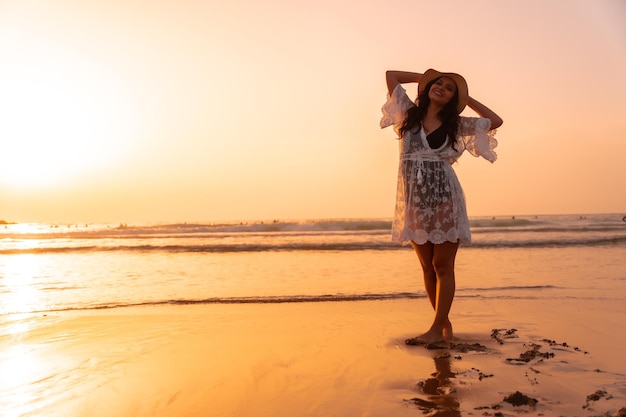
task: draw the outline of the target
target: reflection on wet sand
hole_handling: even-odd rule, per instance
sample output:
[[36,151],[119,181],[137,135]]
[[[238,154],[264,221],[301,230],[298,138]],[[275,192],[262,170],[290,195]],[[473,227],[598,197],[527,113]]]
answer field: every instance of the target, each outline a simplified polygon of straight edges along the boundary
[[427,399],[417,397],[410,400],[421,410],[430,416],[445,417],[461,417],[460,404],[458,400],[456,388],[453,385],[452,378],[455,378],[455,373],[451,370],[450,352],[444,352],[434,357],[435,368],[436,370],[429,378],[419,382],[417,386],[425,395]]

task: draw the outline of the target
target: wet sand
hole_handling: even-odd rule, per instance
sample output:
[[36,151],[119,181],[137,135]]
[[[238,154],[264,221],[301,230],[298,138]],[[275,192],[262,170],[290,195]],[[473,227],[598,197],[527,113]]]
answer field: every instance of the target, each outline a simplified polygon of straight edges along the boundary
[[456,334],[455,342],[424,346],[405,343],[426,328],[432,318],[426,300],[406,300],[234,305],[209,305],[144,307],[7,316],[0,317],[0,415],[6,417],[46,415],[51,417],[94,416],[345,416],[560,416],[626,415],[626,362],[624,356],[626,307],[596,301],[576,300],[488,300],[456,299],[452,316]]

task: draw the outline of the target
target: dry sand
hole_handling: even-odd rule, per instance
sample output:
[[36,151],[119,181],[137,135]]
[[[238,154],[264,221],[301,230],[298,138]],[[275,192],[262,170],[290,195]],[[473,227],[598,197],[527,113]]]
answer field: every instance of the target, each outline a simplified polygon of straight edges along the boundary
[[0,414],[4,417],[31,416],[67,417],[212,416],[506,416],[616,416],[626,405],[626,362],[623,358],[625,307],[582,300],[531,301],[527,300],[462,300],[456,300],[452,317],[456,333],[455,343],[428,347],[407,345],[405,341],[424,330],[432,317],[425,300],[406,300],[244,305],[207,305],[133,308],[2,317],[0,340]]

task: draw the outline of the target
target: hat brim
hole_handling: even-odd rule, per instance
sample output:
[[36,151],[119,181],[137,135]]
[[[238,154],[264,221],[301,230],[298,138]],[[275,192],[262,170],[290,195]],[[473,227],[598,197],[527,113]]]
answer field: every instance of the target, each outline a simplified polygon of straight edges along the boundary
[[433,69],[429,69],[421,76],[418,87],[418,94],[421,95],[426,87],[431,81],[441,77],[449,77],[454,81],[457,87],[458,95],[457,111],[460,114],[467,105],[469,96],[467,82],[462,76],[456,73],[450,73],[440,72]]

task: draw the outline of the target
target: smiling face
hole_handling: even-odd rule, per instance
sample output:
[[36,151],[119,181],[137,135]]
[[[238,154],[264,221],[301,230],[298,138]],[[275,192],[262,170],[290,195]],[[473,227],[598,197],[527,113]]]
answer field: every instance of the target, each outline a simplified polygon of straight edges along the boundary
[[432,85],[428,93],[428,96],[431,102],[435,103],[441,106],[443,106],[452,100],[457,90],[457,86],[453,79],[445,76],[444,76],[437,79]]

